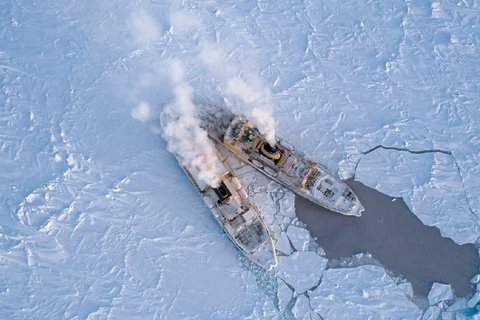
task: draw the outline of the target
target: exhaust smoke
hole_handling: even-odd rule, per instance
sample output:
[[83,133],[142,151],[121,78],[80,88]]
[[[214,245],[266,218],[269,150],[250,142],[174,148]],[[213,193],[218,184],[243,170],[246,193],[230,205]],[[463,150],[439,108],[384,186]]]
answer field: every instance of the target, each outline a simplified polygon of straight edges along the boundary
[[188,167],[199,178],[215,188],[220,187],[220,181],[222,171],[218,163],[218,159],[215,153],[215,149],[208,137],[207,133],[200,127],[200,121],[195,115],[195,109],[196,107],[192,101],[193,91],[192,87],[184,80],[184,72],[183,65],[178,61],[173,61],[171,65],[171,72],[170,76],[174,87],[174,94],[175,98],[173,102],[165,106],[162,112],[162,118],[167,119],[169,122],[164,125],[163,134],[167,142],[169,151],[180,156],[182,165]]
[[230,61],[232,60],[224,49],[219,44],[204,41],[201,46],[199,57],[202,62],[206,65],[209,71],[217,77],[224,88],[226,94],[231,96],[237,100],[239,106],[230,106],[233,112],[245,114],[258,128],[260,132],[264,135],[268,143],[272,145],[276,144],[276,136],[275,121],[273,117],[272,97],[270,91],[258,77],[251,72],[242,72],[242,69],[250,69],[246,66],[242,66],[238,61]]
[[269,90],[260,86],[252,86],[248,84],[240,77],[234,77],[228,80],[226,90],[227,93],[234,96],[242,101],[242,103],[246,105],[246,114],[264,136],[268,143],[272,146],[276,146],[275,122],[273,115],[273,109],[271,106],[271,94]]

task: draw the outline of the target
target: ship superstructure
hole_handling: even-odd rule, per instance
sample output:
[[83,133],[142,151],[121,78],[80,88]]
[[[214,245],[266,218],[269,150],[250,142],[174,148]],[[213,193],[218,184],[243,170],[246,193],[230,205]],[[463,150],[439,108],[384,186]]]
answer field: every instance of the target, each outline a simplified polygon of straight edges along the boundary
[[[187,165],[182,165],[182,159],[178,154],[174,154],[177,160],[198,191],[218,222],[234,244],[253,262],[267,270],[276,264],[276,256],[273,239],[272,235],[259,209],[251,202],[245,189],[240,182],[228,168],[228,164],[217,151],[216,153],[218,165],[221,169],[220,178],[220,185],[217,187],[213,187],[200,178],[198,172]],[[166,119],[161,119],[162,124]]]
[[350,187],[323,166],[311,160],[282,139],[278,139],[275,146],[270,145],[252,122],[242,115],[236,115],[225,109],[214,106],[202,106],[199,116],[202,120],[202,125],[208,133],[210,138],[220,143],[248,164],[267,176],[301,196],[326,208],[341,214],[352,216],[360,216],[364,209],[358,198]]

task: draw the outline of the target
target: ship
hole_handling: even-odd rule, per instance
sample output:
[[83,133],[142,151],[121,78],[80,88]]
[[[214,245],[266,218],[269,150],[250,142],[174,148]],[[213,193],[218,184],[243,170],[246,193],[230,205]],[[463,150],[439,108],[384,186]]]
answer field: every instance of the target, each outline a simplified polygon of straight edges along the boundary
[[[210,185],[200,178],[199,171],[188,165],[183,164],[182,158],[179,154],[173,153],[176,159],[188,177],[199,193],[217,221],[234,245],[251,261],[255,264],[267,270],[273,268],[277,263],[276,253],[272,233],[264,219],[263,215],[256,206],[249,198],[248,193],[234,173],[228,166],[228,162],[225,161],[217,150],[215,150],[217,164],[220,169],[219,178],[220,182],[218,186],[214,187]],[[164,124],[171,120],[165,114],[161,114],[161,127],[164,128]]]
[[324,166],[311,160],[304,154],[282,139],[277,137],[275,146],[270,145],[254,124],[243,115],[237,115],[224,108],[212,105],[201,105],[198,112],[198,116],[201,120],[201,125],[207,132],[210,138],[223,146],[242,160],[266,176],[282,185],[296,194],[332,211],[347,216],[360,216],[365,209],[357,196],[347,184],[333,174]]

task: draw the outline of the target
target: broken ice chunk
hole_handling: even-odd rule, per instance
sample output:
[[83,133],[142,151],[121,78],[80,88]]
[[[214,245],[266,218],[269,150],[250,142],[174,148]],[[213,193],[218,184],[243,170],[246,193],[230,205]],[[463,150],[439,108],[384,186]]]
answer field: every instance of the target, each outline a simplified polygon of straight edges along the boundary
[[278,306],[281,312],[282,311],[287,307],[287,306],[290,302],[293,295],[293,292],[287,284],[282,280],[278,278],[277,279],[277,288]]
[[305,295],[301,295],[299,296],[298,296],[294,306],[292,309],[292,312],[295,318],[295,319],[299,319],[320,320],[321,319],[319,315],[314,311],[311,309],[309,298]]
[[292,225],[290,225],[287,230],[287,235],[293,245],[297,251],[305,251],[308,249],[309,241],[310,236],[308,230]]
[[305,252],[295,252],[289,256],[282,256],[278,257],[278,264],[276,268],[277,276],[293,287],[296,293],[300,294],[305,292],[319,283],[327,264],[328,260],[311,251]]
[[434,305],[442,301],[449,300],[453,299],[453,292],[451,287],[452,286],[448,284],[434,283],[428,295],[428,300],[430,305]]

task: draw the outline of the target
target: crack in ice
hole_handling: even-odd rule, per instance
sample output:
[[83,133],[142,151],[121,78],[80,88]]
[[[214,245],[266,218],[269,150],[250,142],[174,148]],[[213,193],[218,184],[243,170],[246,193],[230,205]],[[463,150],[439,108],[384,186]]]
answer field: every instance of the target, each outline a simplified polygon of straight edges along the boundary
[[479,214],[473,210],[470,204],[469,196],[468,196],[460,166],[457,161],[452,151],[445,150],[441,149],[435,149],[413,150],[405,148],[386,146],[380,144],[371,148],[366,151],[360,152],[360,158],[356,162],[353,172],[352,177],[355,181],[356,172],[359,165],[364,155],[369,154],[379,149],[387,150],[391,150],[401,152],[407,152],[412,154],[416,154],[437,153],[445,154],[451,157],[454,163],[462,184],[463,193],[470,213],[478,220],[479,218]]

